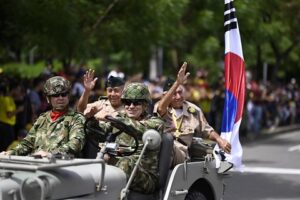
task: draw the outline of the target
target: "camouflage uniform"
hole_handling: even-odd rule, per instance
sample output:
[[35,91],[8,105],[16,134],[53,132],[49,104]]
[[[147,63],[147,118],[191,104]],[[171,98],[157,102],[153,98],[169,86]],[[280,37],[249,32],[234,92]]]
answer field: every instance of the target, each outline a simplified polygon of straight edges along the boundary
[[[16,148],[12,150],[11,155],[26,155],[40,151],[44,151],[52,153],[68,153],[76,155],[81,151],[85,142],[84,128],[83,128],[85,120],[84,116],[72,110],[68,109],[65,114],[61,116],[53,122],[50,115],[51,111],[49,111],[40,115],[30,130],[28,134],[20,143]],[[52,95],[67,93],[70,91],[71,86],[70,82],[63,78],[64,77],[56,76],[47,80],[44,86],[44,93],[49,97]]]
[[[136,191],[146,193],[150,193],[154,192],[157,187],[158,181],[158,161],[159,149],[155,150],[150,150],[146,149],[146,151],[139,165],[134,179],[129,189]],[[163,132],[163,122],[160,118],[152,116],[144,112],[142,115],[143,117],[140,121],[129,118],[125,113],[120,113],[116,118],[122,121],[126,124],[135,128],[142,133],[149,129],[156,129],[161,135]],[[122,99],[134,99],[145,100],[145,104],[147,104],[151,101],[149,92],[146,86],[140,83],[132,83],[127,86],[123,92]],[[143,147],[142,134],[138,135],[139,147],[137,152],[133,155],[124,157],[120,157],[116,165],[118,167],[122,169],[126,174],[128,179],[132,171]],[[129,146],[134,146],[134,139],[126,134],[123,133],[116,138],[116,143],[123,144]],[[105,127],[108,132],[114,133],[114,128],[110,126]]]
[[84,130],[83,128],[85,119],[83,115],[72,110],[68,110],[68,112],[53,122],[50,117],[50,113],[51,111],[41,114],[32,127],[28,134],[12,152],[13,155],[26,155],[31,154],[37,152],[41,150],[53,153],[69,153],[74,155],[78,155],[83,147],[85,140]]

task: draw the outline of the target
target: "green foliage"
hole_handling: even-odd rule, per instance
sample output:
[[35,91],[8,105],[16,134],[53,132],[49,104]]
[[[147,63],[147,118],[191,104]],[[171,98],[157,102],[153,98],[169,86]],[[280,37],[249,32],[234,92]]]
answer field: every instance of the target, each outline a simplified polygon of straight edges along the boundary
[[[9,73],[18,74],[23,77],[34,77],[43,70],[45,60],[52,61],[54,70],[58,70],[73,63],[85,63],[100,73],[118,64],[126,73],[147,72],[152,48],[162,47],[164,51],[163,70],[164,74],[173,73],[184,60],[188,61],[190,71],[195,72],[200,68],[206,68],[210,73],[209,77],[213,82],[222,70],[222,64],[224,48],[223,11],[224,6],[223,1],[215,0],[160,0],[152,1],[130,0],[104,0],[100,1],[90,0],[67,1],[55,0],[48,1],[32,0],[28,1],[8,0],[0,0],[0,63],[5,66],[5,71]],[[258,77],[262,76],[262,63],[267,63],[275,69],[274,77],[286,77],[300,75],[299,55],[300,31],[299,23],[300,17],[300,2],[296,0],[267,0],[263,1],[253,0],[234,1],[238,17],[243,49],[247,68],[258,71]],[[30,55],[34,55],[34,61],[39,63],[32,66],[27,65]]]
[[10,63],[3,66],[4,73],[12,74],[13,75],[17,77],[24,78],[32,78],[36,77],[42,73],[44,69],[45,66],[43,62],[41,62],[35,65],[30,65],[23,63]]
[[88,68],[96,70],[101,68],[102,66],[102,61],[99,59],[90,59],[87,63]]
[[[187,60],[193,68],[191,70],[195,73],[199,69],[206,69],[209,73],[210,74],[214,74],[223,73],[223,71],[218,67],[220,62],[222,58],[221,56],[220,57],[219,59],[214,59],[219,55],[223,55],[224,54],[220,54],[219,49],[220,49],[219,42],[217,38],[211,36],[211,37],[206,38],[203,42],[196,44],[194,50],[193,48],[192,54],[187,56]],[[218,76],[210,76],[208,77],[211,82],[215,82]]]
[[[24,63],[8,63],[2,66],[4,72],[21,78],[29,79],[37,77],[42,74],[46,67],[44,62],[38,62],[38,63],[31,65]],[[62,69],[61,63],[59,61],[55,60],[53,63],[52,67],[52,71],[56,73],[57,72],[61,71]]]

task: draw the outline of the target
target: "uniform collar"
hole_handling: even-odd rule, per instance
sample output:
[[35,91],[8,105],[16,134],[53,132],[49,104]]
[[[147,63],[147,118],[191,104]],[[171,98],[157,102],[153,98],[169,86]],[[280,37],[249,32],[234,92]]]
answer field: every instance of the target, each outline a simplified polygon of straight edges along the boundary
[[[183,103],[182,110],[183,110],[182,115],[187,116],[189,115],[188,110],[189,105],[188,104],[185,100]],[[173,111],[174,113],[175,111],[172,107],[170,110],[172,111],[170,111],[173,115]]]
[[104,103],[106,106],[109,106],[113,108],[117,111],[119,111],[123,110],[124,106],[121,104],[119,107],[115,108],[113,107],[108,99],[106,99]]

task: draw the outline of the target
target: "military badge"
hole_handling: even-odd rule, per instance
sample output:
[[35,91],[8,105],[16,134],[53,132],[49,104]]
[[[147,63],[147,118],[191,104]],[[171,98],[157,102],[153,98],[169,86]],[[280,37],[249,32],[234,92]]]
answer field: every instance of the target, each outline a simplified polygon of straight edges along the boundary
[[196,111],[197,110],[193,107],[189,107],[188,110],[189,113],[194,114]]

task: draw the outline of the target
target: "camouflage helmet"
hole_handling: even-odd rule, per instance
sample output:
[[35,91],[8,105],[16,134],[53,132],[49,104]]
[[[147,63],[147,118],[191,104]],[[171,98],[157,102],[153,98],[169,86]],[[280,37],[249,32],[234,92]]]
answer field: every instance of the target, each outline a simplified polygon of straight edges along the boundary
[[123,91],[121,99],[125,100],[126,99],[144,100],[149,103],[151,103],[151,98],[150,93],[147,86],[145,84],[141,83],[131,83],[126,86],[126,87]]
[[64,78],[60,76],[54,76],[56,77],[49,78],[44,85],[44,86],[43,90],[46,95],[49,96],[53,95],[58,94],[69,92],[71,88],[71,84],[70,81],[69,81]]

